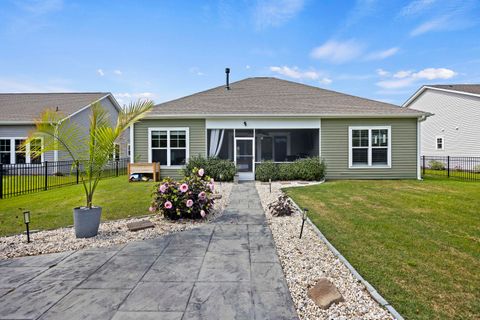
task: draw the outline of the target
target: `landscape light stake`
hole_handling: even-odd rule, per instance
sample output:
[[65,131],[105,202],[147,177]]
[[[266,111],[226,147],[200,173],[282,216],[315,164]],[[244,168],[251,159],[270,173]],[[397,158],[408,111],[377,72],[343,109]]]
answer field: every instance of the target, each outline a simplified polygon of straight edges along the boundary
[[299,239],[303,238],[302,237],[305,221],[307,216],[308,210],[309,209],[305,208],[303,209],[302,222],[302,223]]
[[272,182],[270,177],[269,181],[269,185],[270,193],[272,192]]
[[27,242],[28,243],[30,243],[30,233],[29,229],[30,215],[30,211],[25,211],[23,212],[24,222],[26,226]]

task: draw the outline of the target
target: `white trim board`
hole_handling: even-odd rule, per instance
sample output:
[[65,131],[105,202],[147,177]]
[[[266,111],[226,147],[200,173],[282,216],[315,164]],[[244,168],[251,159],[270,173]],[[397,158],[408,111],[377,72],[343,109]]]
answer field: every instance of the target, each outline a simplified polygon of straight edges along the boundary
[[262,119],[247,117],[243,118],[220,118],[216,119],[206,118],[206,129],[320,129],[320,119],[290,119],[286,118],[270,119]]

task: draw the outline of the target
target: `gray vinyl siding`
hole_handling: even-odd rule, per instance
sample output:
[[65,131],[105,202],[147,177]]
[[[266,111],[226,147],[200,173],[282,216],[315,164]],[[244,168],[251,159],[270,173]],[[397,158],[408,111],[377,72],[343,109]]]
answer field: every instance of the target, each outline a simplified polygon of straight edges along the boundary
[[[71,121],[85,128],[87,134],[87,128],[89,128],[90,122],[91,108],[87,108],[71,117]],[[107,97],[100,101],[102,106],[108,113],[110,122],[114,125],[116,124],[118,116],[118,112],[111,100]],[[120,158],[127,158],[127,146],[129,139],[129,134],[127,129],[120,137],[117,142],[120,144]],[[59,160],[68,160],[71,158],[67,155],[62,153],[59,156]]]
[[[31,132],[31,131],[35,129],[35,125],[0,125],[0,138],[24,138],[28,137]],[[48,152],[44,154],[44,161],[54,161],[54,153],[52,152]]]
[[[417,178],[417,119],[413,118],[409,119],[321,119],[321,156],[327,163],[326,179],[412,179]],[[349,126],[391,126],[391,140],[392,154],[391,168],[349,168]]]
[[[171,119],[165,120],[149,119],[145,119],[138,122],[134,125],[134,156],[135,162],[148,162],[148,128],[165,127],[189,127],[189,155],[190,157],[199,155],[206,156],[206,134],[205,119]],[[177,168],[172,169],[161,167],[160,172],[161,178],[166,177],[179,178],[182,176]]]

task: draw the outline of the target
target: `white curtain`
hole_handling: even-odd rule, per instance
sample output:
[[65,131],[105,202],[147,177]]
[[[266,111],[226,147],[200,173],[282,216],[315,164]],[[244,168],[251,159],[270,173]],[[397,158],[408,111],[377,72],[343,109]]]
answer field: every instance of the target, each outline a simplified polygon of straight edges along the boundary
[[209,153],[208,156],[211,157],[217,157],[220,151],[222,144],[224,136],[224,130],[222,129],[213,129],[211,130],[210,141]]

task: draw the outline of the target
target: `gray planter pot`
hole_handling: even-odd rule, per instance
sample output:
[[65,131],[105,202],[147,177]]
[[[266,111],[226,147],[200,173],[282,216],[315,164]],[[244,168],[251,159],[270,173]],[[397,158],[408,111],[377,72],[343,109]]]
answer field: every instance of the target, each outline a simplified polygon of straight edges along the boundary
[[74,209],[74,222],[75,234],[77,238],[87,238],[96,236],[98,232],[99,227],[102,208],[100,207],[93,207],[89,209],[85,207],[78,207]]

